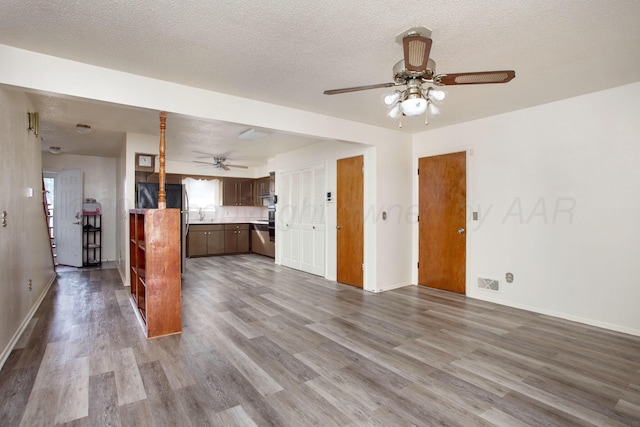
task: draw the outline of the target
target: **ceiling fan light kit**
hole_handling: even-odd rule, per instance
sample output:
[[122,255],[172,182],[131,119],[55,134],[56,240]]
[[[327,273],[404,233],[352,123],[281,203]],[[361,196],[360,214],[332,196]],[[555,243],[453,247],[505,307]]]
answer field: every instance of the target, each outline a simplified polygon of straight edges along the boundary
[[[515,71],[509,70],[474,72],[446,74],[435,74],[435,61],[429,57],[432,44],[431,30],[425,27],[407,29],[395,39],[403,45],[404,59],[397,62],[393,68],[393,77],[394,83],[385,83],[330,90],[326,90],[323,94],[332,95],[365,90],[406,85],[405,90],[397,90],[383,97],[383,101],[389,108],[387,116],[393,119],[400,119],[402,115],[410,117],[418,116],[426,112],[425,124],[428,124],[428,116],[439,114],[440,110],[435,104],[443,101],[446,96],[445,91],[434,87],[423,88],[423,84],[432,84],[438,87],[443,86],[478,84],[506,83],[515,78]],[[398,126],[402,127],[401,121]]]

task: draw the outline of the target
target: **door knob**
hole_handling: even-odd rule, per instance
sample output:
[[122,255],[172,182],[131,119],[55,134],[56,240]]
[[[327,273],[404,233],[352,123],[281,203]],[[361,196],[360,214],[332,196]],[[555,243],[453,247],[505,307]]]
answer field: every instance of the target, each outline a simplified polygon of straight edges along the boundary
[[337,225],[336,228],[337,229],[341,229],[341,226]]
[[458,234],[463,234],[465,231],[465,229],[461,227],[461,229],[460,227],[457,231]]
[[80,224],[79,220],[78,222],[73,222],[73,224]]

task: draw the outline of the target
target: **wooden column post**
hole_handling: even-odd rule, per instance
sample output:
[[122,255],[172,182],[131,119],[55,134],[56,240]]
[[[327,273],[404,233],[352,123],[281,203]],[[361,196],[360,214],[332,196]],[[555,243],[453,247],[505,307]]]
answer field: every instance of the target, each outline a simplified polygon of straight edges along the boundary
[[159,182],[158,205],[158,209],[166,209],[165,177],[165,167],[166,145],[165,137],[166,129],[166,112],[160,112],[160,132],[159,155]]

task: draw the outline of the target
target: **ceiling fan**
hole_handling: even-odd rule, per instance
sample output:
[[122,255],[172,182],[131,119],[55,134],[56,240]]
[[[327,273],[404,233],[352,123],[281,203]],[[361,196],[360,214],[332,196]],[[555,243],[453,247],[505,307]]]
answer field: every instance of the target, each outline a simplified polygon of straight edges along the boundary
[[230,168],[238,168],[247,169],[249,166],[229,164],[227,162],[228,159],[226,157],[208,156],[200,158],[212,158],[214,161],[206,161],[194,160],[195,163],[199,163],[208,165],[212,166],[217,169],[222,169],[226,171],[230,170]]
[[[394,119],[404,116],[417,116],[427,111],[428,115],[436,115],[439,111],[436,104],[444,99],[446,93],[437,87],[444,86],[497,83],[506,83],[515,78],[515,70],[506,70],[458,73],[436,74],[435,67],[435,61],[429,57],[432,44],[431,31],[423,26],[406,30],[395,39],[403,44],[404,59],[397,62],[393,68],[393,82],[329,90],[323,92],[327,95],[331,95],[373,89],[406,86],[403,90],[397,90],[384,98],[385,104],[390,107],[388,116]],[[423,84],[431,84],[436,87],[423,88]]]

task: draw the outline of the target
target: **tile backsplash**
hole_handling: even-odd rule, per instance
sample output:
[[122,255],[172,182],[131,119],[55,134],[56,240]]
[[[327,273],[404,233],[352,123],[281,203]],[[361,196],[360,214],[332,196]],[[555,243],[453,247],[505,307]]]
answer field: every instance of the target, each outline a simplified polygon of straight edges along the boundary
[[245,221],[264,220],[268,219],[268,211],[266,207],[242,206],[217,206],[214,211],[209,209],[200,210],[196,209],[190,209],[190,223],[194,223],[205,222],[203,223],[230,221]]

